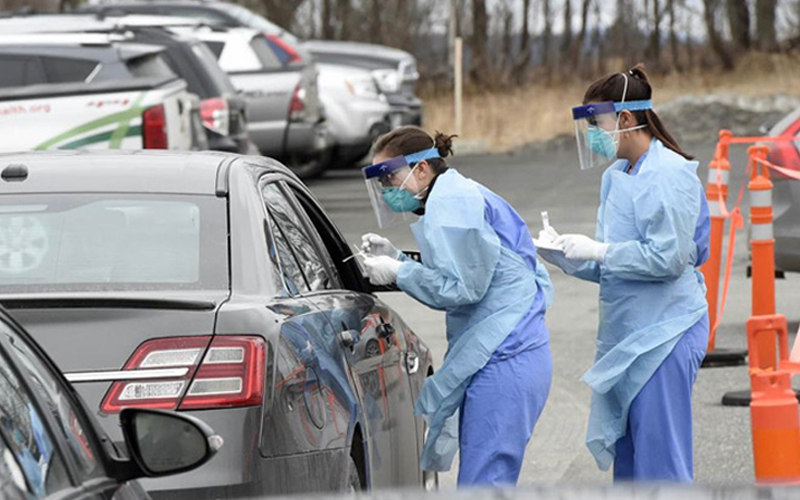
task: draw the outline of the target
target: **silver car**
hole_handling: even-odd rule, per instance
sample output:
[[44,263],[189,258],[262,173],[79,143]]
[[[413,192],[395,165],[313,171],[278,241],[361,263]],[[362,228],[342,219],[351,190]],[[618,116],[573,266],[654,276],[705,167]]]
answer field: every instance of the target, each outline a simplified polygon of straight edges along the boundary
[[385,95],[380,92],[377,85],[370,72],[359,68],[324,64],[318,64],[319,74],[320,97],[325,108],[331,139],[334,144],[332,151],[332,164],[339,166],[348,166],[362,158],[367,154],[375,138],[389,131],[392,108]]
[[298,56],[280,42],[257,31],[246,28],[235,28],[229,29],[202,27],[198,28],[172,28],[176,31],[186,33],[189,29],[192,35],[205,42],[217,57],[220,65],[230,77],[234,85],[247,101],[248,130],[253,141],[263,155],[282,160],[301,178],[309,178],[320,174],[328,164],[326,153],[329,146],[325,118],[318,91],[316,65],[307,61],[295,60]]
[[392,108],[392,126],[409,125],[421,125],[423,120],[422,101],[416,95],[416,85],[420,75],[417,70],[416,60],[410,53],[397,49],[380,45],[359,43],[321,40],[313,40],[303,43],[304,49],[310,52],[319,64],[332,64],[360,68],[370,71],[380,90],[386,97]]

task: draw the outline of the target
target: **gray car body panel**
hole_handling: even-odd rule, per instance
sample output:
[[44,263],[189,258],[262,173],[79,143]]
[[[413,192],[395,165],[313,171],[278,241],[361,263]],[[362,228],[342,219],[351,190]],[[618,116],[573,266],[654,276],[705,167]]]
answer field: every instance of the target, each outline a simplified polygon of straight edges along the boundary
[[[423,477],[417,463],[423,435],[422,420],[413,416],[413,404],[432,365],[430,351],[394,312],[369,292],[355,261],[341,262],[352,252],[311,194],[286,168],[273,160],[216,153],[173,154],[168,152],[68,153],[0,155],[0,170],[11,164],[28,166],[28,180],[2,184],[2,194],[76,192],[169,193],[214,196],[227,199],[229,226],[229,287],[228,291],[107,293],[102,297],[112,302],[101,308],[91,301],[79,308],[80,294],[50,294],[37,306],[42,293],[1,297],[66,372],[121,368],[138,344],[150,338],[191,335],[260,335],[268,342],[270,352],[265,375],[267,392],[262,407],[189,411],[211,425],[226,442],[218,457],[193,472],[144,483],[157,498],[250,498],[271,494],[342,490],[347,483],[348,463],[355,444],[366,459],[366,483],[373,488],[419,485]],[[345,288],[288,297],[276,289],[275,268],[269,252],[264,206],[258,185],[275,181],[289,194],[292,206],[314,216],[315,249],[324,244],[330,273]],[[104,381],[74,384],[95,414],[110,384]],[[98,415],[104,428],[114,441],[121,440],[113,416]],[[357,341],[350,350],[339,344],[338,333],[351,330]],[[148,307],[114,305],[115,301],[151,300]],[[408,370],[411,355],[419,361],[419,370]]]

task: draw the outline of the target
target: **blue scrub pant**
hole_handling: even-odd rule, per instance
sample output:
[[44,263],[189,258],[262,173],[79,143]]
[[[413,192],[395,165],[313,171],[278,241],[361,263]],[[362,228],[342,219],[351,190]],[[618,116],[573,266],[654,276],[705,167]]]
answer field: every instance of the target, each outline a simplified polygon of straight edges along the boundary
[[709,333],[709,320],[707,315],[683,335],[668,356],[632,402],[625,436],[618,440],[615,447],[616,455],[614,463],[614,481],[657,481],[689,483],[693,482],[692,409],[692,389],[706,351]]
[[512,486],[517,483],[526,448],[536,423],[544,407],[552,382],[552,359],[549,342],[503,360],[493,360],[473,376],[460,411],[460,463],[458,479],[458,486]]

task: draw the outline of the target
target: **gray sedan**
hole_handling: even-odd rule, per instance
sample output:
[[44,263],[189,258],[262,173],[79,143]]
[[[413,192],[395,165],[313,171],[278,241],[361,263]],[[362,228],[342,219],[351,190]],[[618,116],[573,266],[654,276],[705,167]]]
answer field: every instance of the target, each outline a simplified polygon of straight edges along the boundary
[[111,438],[121,445],[122,437],[115,415],[125,408],[158,408],[200,416],[224,438],[225,446],[213,461],[190,473],[143,483],[155,498],[252,498],[267,494],[433,485],[437,476],[420,471],[418,460],[425,430],[423,421],[413,415],[413,406],[425,378],[433,371],[430,351],[399,316],[374,295],[347,243],[305,186],[286,168],[271,159],[215,153],[178,154],[137,152],[117,153],[64,152],[0,156],[0,300],[31,333],[72,381]]

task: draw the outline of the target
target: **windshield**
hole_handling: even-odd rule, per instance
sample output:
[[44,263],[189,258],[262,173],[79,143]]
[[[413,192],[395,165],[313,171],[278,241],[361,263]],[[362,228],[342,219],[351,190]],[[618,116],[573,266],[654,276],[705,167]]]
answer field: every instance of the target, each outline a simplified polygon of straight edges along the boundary
[[0,197],[0,293],[31,292],[112,290],[116,291],[194,289],[205,290],[228,290],[226,207],[224,200],[209,196],[157,195],[127,195],[58,194],[34,196],[9,195]]

